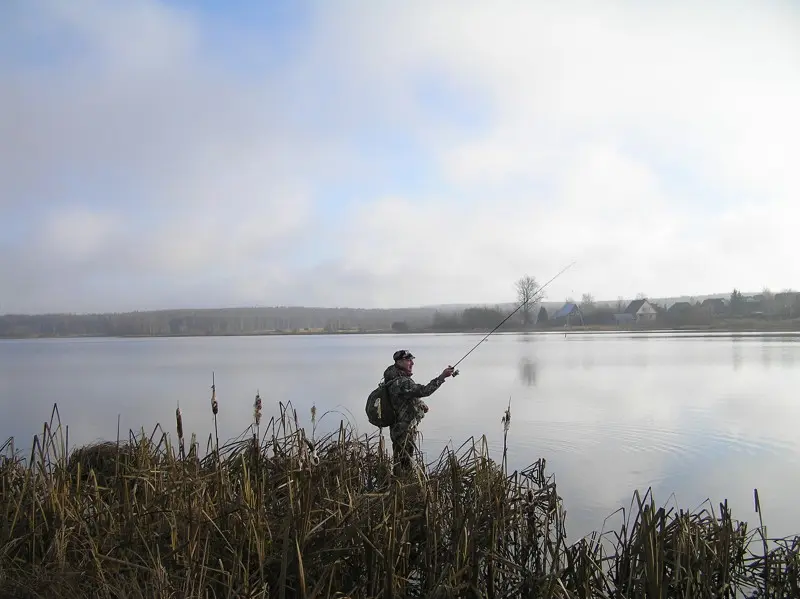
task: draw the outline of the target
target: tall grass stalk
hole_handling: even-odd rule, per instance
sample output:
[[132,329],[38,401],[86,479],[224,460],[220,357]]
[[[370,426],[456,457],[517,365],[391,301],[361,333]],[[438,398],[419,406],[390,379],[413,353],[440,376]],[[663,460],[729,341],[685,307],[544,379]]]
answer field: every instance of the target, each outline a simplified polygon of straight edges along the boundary
[[503,470],[507,475],[507,466],[508,434],[510,428],[511,416],[510,405],[511,407],[511,399],[509,396],[509,401],[507,409],[505,411],[501,421],[503,425],[503,447],[502,464]]
[[215,445],[215,452],[219,453],[219,439],[217,418],[218,412],[218,403],[216,393],[215,374],[212,370],[212,382],[211,391],[212,389],[211,404],[214,423]]
[[543,459],[510,474],[490,458],[485,437],[469,440],[457,450],[447,449],[429,464],[420,463],[422,475],[393,476],[391,460],[379,436],[359,436],[343,420],[334,432],[308,440],[291,405],[280,404],[280,415],[268,421],[263,435],[217,445],[204,457],[174,446],[159,425],[150,434],[130,432],[126,442],[96,444],[68,451],[56,408],[26,460],[7,442],[0,457],[0,597],[8,597],[420,597],[479,597],[610,598],[735,597],[754,592],[771,597],[797,597],[800,537],[768,541],[763,526],[751,533],[744,523],[734,520],[726,503],[693,512],[657,507],[650,492],[635,495],[618,528],[569,543],[561,497]]

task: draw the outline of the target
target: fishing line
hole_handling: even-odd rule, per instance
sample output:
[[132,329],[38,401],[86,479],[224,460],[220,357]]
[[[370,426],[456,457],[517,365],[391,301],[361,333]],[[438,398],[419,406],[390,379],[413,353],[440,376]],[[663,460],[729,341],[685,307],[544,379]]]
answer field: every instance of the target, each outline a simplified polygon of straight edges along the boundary
[[[565,267],[538,289],[536,293],[530,298],[522,303],[513,311],[508,315],[493,329],[460,359],[452,366],[455,368],[486,340],[490,336],[495,332],[518,311],[528,303],[541,294],[546,287],[577,262],[574,261]],[[456,369],[452,375],[456,377],[459,373]]]

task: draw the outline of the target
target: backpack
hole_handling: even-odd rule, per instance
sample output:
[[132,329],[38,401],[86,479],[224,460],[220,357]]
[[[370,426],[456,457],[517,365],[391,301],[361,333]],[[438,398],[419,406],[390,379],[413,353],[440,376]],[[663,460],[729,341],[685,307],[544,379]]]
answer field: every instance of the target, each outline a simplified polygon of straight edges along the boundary
[[366,413],[370,423],[381,428],[392,426],[395,422],[395,414],[389,396],[388,386],[382,380],[376,389],[373,390],[369,395],[366,402]]

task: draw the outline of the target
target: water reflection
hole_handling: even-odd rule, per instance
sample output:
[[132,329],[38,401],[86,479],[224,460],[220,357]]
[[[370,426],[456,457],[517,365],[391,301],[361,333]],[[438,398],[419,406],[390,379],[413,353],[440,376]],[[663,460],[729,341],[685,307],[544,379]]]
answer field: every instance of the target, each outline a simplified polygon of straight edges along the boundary
[[794,348],[788,347],[784,347],[780,349],[781,365],[784,367],[790,367],[794,366],[795,360],[795,356],[796,352]]
[[[486,434],[493,452],[502,448],[502,414],[513,395],[509,450],[511,468],[522,468],[544,456],[568,508],[568,534],[580,535],[602,525],[602,519],[630,501],[633,491],[653,486],[661,503],[674,491],[681,506],[692,507],[707,499],[730,498],[735,516],[748,520],[752,515],[752,490],[757,487],[769,509],[767,523],[772,534],[800,533],[800,521],[792,498],[800,489],[800,480],[785,474],[800,469],[800,442],[795,431],[800,412],[794,391],[800,384],[800,342],[776,336],[643,335],[597,334],[588,343],[578,335],[504,335],[493,337],[464,364],[460,376],[448,382],[429,399],[430,410],[422,424],[423,446],[430,460],[448,443],[459,448],[466,439]],[[152,431],[157,421],[173,432],[175,404],[180,401],[186,433],[196,432],[201,443],[213,432],[210,404],[211,371],[216,372],[220,438],[234,438],[251,424],[253,395],[260,388],[265,422],[278,413],[278,402],[292,402],[302,426],[310,426],[310,407],[317,405],[318,435],[337,429],[342,420],[355,426],[359,434],[374,433],[363,414],[365,400],[397,347],[412,345],[418,360],[415,379],[424,384],[481,336],[351,336],[120,340],[122,339],[0,342],[0,396],[4,417],[0,422],[0,442],[13,435],[24,450],[58,401],[62,418],[69,426],[70,446],[116,437],[118,414],[123,437],[128,429]],[[766,369],[780,365],[781,377]]]
[[536,386],[537,382],[538,369],[537,362],[527,357],[523,357],[519,363],[519,378],[526,386],[531,387]]
[[772,364],[772,360],[771,349],[767,342],[763,342],[761,348],[761,357],[762,363],[768,370]]
[[738,337],[734,337],[731,344],[732,350],[732,360],[733,368],[736,372],[741,369],[743,361],[743,356],[742,347]]

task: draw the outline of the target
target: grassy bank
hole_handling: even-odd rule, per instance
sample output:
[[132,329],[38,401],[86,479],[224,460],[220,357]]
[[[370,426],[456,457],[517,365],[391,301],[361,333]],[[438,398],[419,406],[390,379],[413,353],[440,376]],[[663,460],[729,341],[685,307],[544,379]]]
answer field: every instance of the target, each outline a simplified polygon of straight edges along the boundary
[[507,473],[503,464],[491,460],[482,441],[471,442],[407,476],[394,478],[381,437],[357,436],[344,422],[335,433],[319,438],[303,427],[290,406],[282,406],[282,415],[224,445],[210,439],[202,456],[197,443],[184,437],[180,418],[176,445],[158,426],[152,434],[131,434],[125,442],[101,444],[69,451],[57,417],[34,441],[33,452],[22,461],[7,444],[0,471],[0,597],[410,597],[735,597],[743,588],[771,597],[798,597],[799,538],[769,542],[734,519],[725,504],[694,513],[657,508],[651,497],[634,495],[633,507],[616,530],[571,544],[566,542],[564,516],[555,482],[540,460],[523,471]]

